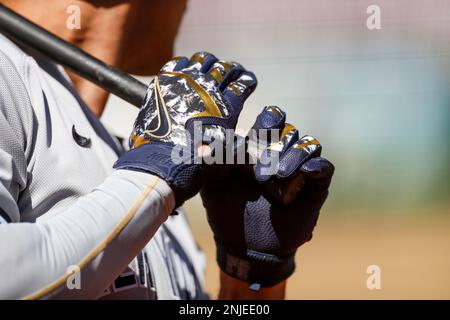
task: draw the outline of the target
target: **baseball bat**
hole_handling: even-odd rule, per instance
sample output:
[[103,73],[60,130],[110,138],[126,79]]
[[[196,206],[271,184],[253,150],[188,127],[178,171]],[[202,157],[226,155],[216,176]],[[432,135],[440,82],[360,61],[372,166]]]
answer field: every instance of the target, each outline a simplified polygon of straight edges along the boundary
[[142,106],[146,92],[147,86],[130,75],[114,67],[103,62],[84,51],[58,37],[4,6],[0,3],[0,31],[6,36],[22,45],[32,48],[43,54],[51,60],[67,68],[82,77],[96,84],[105,90],[119,97],[137,107]]

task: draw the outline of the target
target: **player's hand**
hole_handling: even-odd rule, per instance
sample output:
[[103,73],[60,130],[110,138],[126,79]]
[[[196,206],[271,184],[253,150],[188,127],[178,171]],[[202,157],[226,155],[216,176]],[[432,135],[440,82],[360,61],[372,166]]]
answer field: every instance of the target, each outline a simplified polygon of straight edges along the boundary
[[[317,140],[308,135],[300,138],[296,128],[285,122],[285,113],[276,107],[267,107],[258,117],[253,128],[280,129],[280,142],[270,144],[263,154],[263,158],[276,154],[280,157],[276,169],[264,172],[263,168],[269,169],[267,163],[258,162],[254,167],[254,176],[243,175],[240,169],[236,167],[222,176],[217,176],[215,181],[209,180],[201,190],[202,199],[208,215],[208,221],[212,229],[217,248],[217,261],[222,271],[235,278],[266,287],[272,286],[288,278],[293,272],[295,268],[294,256],[299,246],[310,240],[321,208],[326,199],[334,168],[328,160],[320,157],[321,147]],[[274,187],[285,184],[287,180],[300,177],[304,178],[304,184],[289,205],[285,205],[267,192],[267,185]]]
[[[198,160],[197,148],[198,144],[207,143],[212,140],[225,138],[225,129],[234,129],[244,102],[256,87],[257,81],[253,73],[245,70],[242,66],[235,62],[221,61],[211,54],[204,52],[194,54],[189,60],[185,57],[175,58],[164,66],[149,86],[145,102],[138,115],[129,141],[131,150],[122,156],[115,164],[115,168],[145,171],[157,175],[167,181],[174,191],[177,207],[198,192],[202,184],[202,166]],[[194,131],[200,134],[200,141],[194,141]],[[180,150],[180,146],[189,147]]]

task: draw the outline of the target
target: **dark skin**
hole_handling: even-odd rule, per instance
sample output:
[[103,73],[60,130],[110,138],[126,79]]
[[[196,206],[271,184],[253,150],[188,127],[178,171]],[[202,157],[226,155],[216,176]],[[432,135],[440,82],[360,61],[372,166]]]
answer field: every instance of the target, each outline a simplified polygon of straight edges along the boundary
[[[186,0],[157,1],[140,0],[0,0],[1,3],[46,29],[99,59],[124,71],[137,75],[148,76],[156,74],[164,63],[171,59],[173,55],[173,44],[184,12],[186,8]],[[219,299],[283,299],[285,294],[285,281],[271,288],[263,288],[258,292],[254,292],[248,289],[248,284],[222,273],[220,277],[221,283]],[[100,117],[104,110],[109,93],[86,80],[68,71],[70,77],[78,93],[96,115]],[[76,5],[80,7],[81,17],[81,29],[67,29],[66,24],[68,16],[67,9],[71,5]]]

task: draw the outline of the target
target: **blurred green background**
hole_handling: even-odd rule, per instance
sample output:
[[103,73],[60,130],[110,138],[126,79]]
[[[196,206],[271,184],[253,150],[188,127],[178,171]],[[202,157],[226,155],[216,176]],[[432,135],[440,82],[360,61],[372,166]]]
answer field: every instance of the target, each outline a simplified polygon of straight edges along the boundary
[[[299,270],[289,282],[287,298],[450,298],[450,93],[450,0],[382,0],[376,1],[342,0],[338,1],[260,0],[190,0],[175,45],[175,55],[190,55],[199,50],[207,50],[222,58],[238,61],[258,75],[259,86],[246,105],[239,123],[239,128],[248,129],[264,105],[278,105],[287,112],[288,120],[299,128],[301,134],[310,134],[318,138],[324,147],[323,155],[335,163],[336,171],[329,198],[323,210],[313,241],[301,248],[298,255]],[[195,236],[208,256],[207,286],[213,295],[218,288],[213,242],[206,222],[200,200],[196,198],[186,205]],[[123,102],[112,97],[102,120],[119,135],[126,136],[137,111],[131,107],[125,108]],[[368,290],[366,286],[366,267],[372,264],[378,264],[382,271],[382,290]],[[381,30],[371,30],[366,27],[367,6],[377,4],[381,10]]]

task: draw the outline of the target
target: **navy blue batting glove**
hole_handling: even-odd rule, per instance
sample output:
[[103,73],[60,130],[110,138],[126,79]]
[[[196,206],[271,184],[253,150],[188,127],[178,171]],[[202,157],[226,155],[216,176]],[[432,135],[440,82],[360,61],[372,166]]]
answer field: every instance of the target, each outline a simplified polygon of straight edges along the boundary
[[[223,139],[227,129],[234,129],[245,101],[257,86],[257,80],[253,73],[246,70],[238,63],[219,60],[213,55],[205,52],[198,52],[189,59],[185,57],[175,58],[164,66],[149,86],[145,102],[138,115],[129,142],[131,150],[127,152],[115,163],[114,168],[142,171],[154,174],[165,180],[174,190],[177,207],[198,192],[203,182],[204,168],[197,152],[198,145],[210,143],[216,139]],[[196,134],[201,137],[196,139]]]
[[[300,246],[310,240],[319,215],[320,210],[326,199],[334,170],[334,166],[327,160],[320,157],[321,146],[317,140],[310,136],[299,137],[298,130],[292,125],[285,123],[285,113],[277,107],[266,107],[256,120],[253,129],[279,129],[279,140],[268,145],[253,168],[253,175],[244,175],[238,166],[226,172],[222,170],[222,175],[217,174],[214,180],[210,179],[201,190],[203,204],[206,209],[210,226],[213,232],[217,250],[217,262],[222,271],[233,277],[248,282],[253,289],[272,286],[288,278],[295,271],[295,253]],[[284,195],[274,196],[273,190],[280,192],[291,192],[291,199],[287,203],[280,201]],[[286,188],[293,180],[298,189],[292,192],[291,188]],[[265,159],[279,159],[274,170],[271,163]]]

